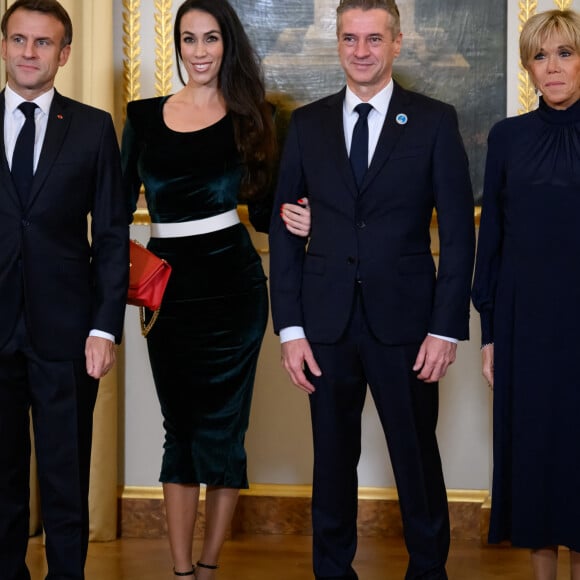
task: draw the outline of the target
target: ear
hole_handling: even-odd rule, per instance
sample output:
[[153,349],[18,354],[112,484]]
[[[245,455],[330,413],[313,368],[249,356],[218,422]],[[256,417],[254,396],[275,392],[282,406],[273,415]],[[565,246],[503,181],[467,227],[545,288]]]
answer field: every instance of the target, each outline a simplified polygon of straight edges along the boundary
[[393,41],[395,45],[395,58],[399,57],[401,51],[403,35],[401,31],[396,36]]
[[67,45],[61,49],[59,56],[59,66],[64,66],[67,62],[69,58],[71,50],[71,45]]

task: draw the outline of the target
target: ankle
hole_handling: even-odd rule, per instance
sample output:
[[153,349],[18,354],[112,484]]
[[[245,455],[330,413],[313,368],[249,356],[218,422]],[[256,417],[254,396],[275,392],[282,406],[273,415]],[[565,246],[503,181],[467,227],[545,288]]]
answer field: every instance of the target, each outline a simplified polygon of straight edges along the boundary
[[195,575],[195,567],[192,565],[190,570],[186,571],[178,571],[174,568],[173,567],[173,572],[176,577],[194,577]]
[[215,564],[209,564],[198,561],[196,565],[197,567],[205,569],[214,570],[218,569],[219,567],[219,565]]
[[213,579],[216,571],[219,567],[217,564],[209,564],[199,561],[198,561],[196,565],[196,578],[199,578],[201,580],[209,580]]

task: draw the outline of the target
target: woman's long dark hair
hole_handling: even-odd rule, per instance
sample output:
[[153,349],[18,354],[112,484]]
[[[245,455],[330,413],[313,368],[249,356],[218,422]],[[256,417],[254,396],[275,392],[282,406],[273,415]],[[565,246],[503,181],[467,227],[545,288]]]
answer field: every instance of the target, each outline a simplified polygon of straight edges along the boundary
[[[192,10],[200,10],[213,16],[219,24],[224,44],[224,53],[219,74],[219,86],[233,120],[236,145],[246,169],[246,174],[242,182],[241,199],[246,200],[256,199],[266,194],[272,180],[276,155],[276,139],[273,121],[273,111],[271,105],[266,101],[264,81],[259,60],[236,13],[227,0],[185,0],[177,11],[174,28],[174,40],[176,53],[181,61],[181,35],[180,26],[183,15]],[[186,84],[178,62],[178,74],[182,84]]]

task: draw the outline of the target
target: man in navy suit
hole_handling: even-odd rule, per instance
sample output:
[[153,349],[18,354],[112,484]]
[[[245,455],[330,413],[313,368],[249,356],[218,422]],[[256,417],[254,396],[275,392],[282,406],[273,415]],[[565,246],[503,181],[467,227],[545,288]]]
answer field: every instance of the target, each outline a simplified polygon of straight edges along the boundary
[[[392,80],[392,66],[401,49],[399,13],[394,0],[342,0],[337,10],[337,33],[340,60],[348,83],[342,91],[299,109],[292,114],[280,170],[276,206],[308,196],[311,212],[310,240],[290,234],[277,213],[273,217],[270,232],[272,306],[275,330],[281,334],[283,364],[294,384],[309,394],[314,440],[313,512],[313,560],[316,579],[357,579],[352,563],[357,545],[357,468],[361,447],[361,416],[368,383],[386,436],[397,485],[409,559],[406,579],[444,579],[449,543],[449,524],[446,494],[435,431],[438,412],[438,381],[456,357],[456,341],[468,339],[469,295],[474,249],[473,200],[466,155],[458,129],[457,115],[451,106],[405,90]],[[436,208],[440,242],[440,263],[436,271],[430,248],[430,221]]]
[[[115,343],[121,340],[128,279],[128,223],[120,175],[120,156],[111,117],[104,112],[63,97],[53,87],[55,75],[69,58],[73,24],[63,7],[54,0],[16,0],[2,18],[2,56],[6,64],[7,85],[0,95],[1,148],[0,165],[0,579],[5,580],[30,580],[25,561],[29,528],[29,476],[30,454],[29,411],[32,410],[49,580],[83,580],[88,541],[88,492],[93,410],[99,381],[115,363]],[[27,124],[31,128],[28,166],[23,162],[27,155],[18,141]],[[29,173],[28,183],[19,177],[26,168]]]

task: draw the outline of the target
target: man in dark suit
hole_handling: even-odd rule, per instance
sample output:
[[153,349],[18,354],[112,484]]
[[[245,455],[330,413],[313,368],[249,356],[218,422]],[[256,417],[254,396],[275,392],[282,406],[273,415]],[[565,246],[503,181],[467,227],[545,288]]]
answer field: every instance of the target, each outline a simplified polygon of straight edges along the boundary
[[83,579],[88,540],[88,490],[93,411],[99,379],[109,371],[115,362],[115,343],[121,340],[128,276],[128,225],[120,178],[120,158],[112,121],[109,114],[60,96],[53,88],[54,76],[69,57],[73,29],[68,14],[56,0],[16,0],[2,18],[2,56],[6,64],[7,85],[0,95],[2,154],[0,158],[0,574],[1,580],[28,580],[30,576],[25,563],[29,526],[29,472],[30,456],[29,409],[32,413],[50,580]]
[[[348,83],[344,90],[293,112],[280,169],[276,206],[307,196],[311,210],[311,233],[309,241],[289,233],[278,215],[273,216],[270,232],[272,305],[275,330],[281,334],[283,363],[295,385],[309,393],[314,440],[313,511],[313,559],[316,579],[356,579],[352,563],[356,551],[357,468],[361,447],[361,416],[368,383],[387,439],[399,495],[406,542],[410,557],[406,579],[444,579],[449,543],[449,523],[445,488],[435,431],[438,411],[438,381],[455,358],[457,340],[468,339],[469,295],[474,249],[473,201],[466,154],[459,134],[456,113],[451,106],[405,90],[392,81],[392,66],[401,49],[399,14],[394,0],[343,0],[336,11],[339,55]],[[440,242],[439,267],[436,271],[430,248],[430,224],[434,207],[437,211]]]

